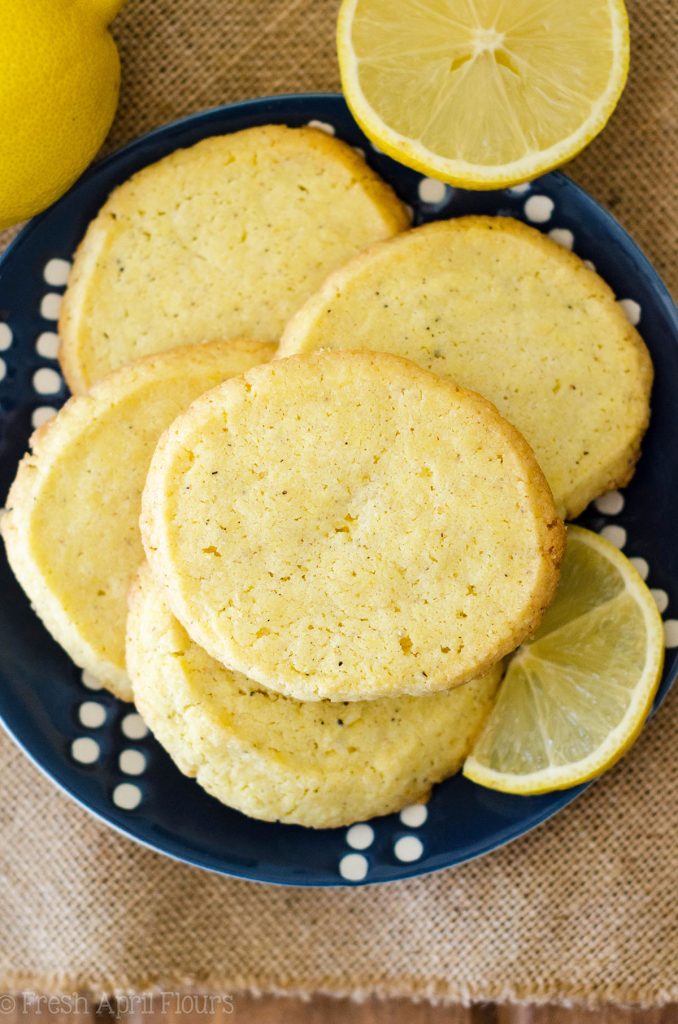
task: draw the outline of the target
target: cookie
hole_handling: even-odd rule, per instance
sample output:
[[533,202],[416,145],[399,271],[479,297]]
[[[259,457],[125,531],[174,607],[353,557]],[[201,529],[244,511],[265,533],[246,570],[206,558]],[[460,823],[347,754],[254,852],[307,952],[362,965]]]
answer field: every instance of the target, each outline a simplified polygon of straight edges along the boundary
[[187,149],[179,150],[137,173],[113,192],[88,229],[77,251],[60,318],[60,361],[71,391],[81,394],[108,372],[142,356],[211,337],[248,337],[277,342],[288,317],[321,284],[326,275],[374,241],[386,238],[408,226],[409,217],[395,194],[350,146],[315,129],[271,125],[206,139]]
[[485,395],[531,444],[553,492],[559,512],[566,518],[576,517],[594,497],[631,480],[649,418],[652,363],[642,339],[626,318],[609,287],[575,255],[532,228],[510,218],[464,217],[422,226],[372,248],[336,272],[290,321],[279,348],[280,357],[321,347],[384,350],[410,358],[418,364]]
[[127,638],[127,660],[136,706],[153,733],[185,775],[194,776],[206,791],[226,804],[256,818],[320,828],[334,827],[397,811],[406,805],[427,798],[432,785],[458,771],[487,715],[501,674],[501,666],[459,688],[422,698],[407,697],[336,705],[328,702],[302,702],[283,697],[220,665],[190,639],[169,609],[146,565],[131,593]]
[[462,683],[483,673],[534,629],[555,588],[565,535],[547,484],[526,441],[487,401],[400,358],[380,353],[325,352],[273,362],[227,382],[197,400],[164,434],[152,459],[142,501],[141,529],[146,555],[173,611],[192,639],[218,661],[272,689],[301,700],[357,700],[429,693]]
[[141,492],[154,446],[165,427],[196,397],[234,373],[238,374],[273,355],[271,344],[235,341],[208,343],[150,357],[111,374],[86,396],[71,398],[53,420],[37,430],[31,440],[32,451],[21,462],[0,523],[10,565],[47,629],[80,667],[88,670],[120,698],[132,699],[123,656],[128,588],[143,557],[138,524]]

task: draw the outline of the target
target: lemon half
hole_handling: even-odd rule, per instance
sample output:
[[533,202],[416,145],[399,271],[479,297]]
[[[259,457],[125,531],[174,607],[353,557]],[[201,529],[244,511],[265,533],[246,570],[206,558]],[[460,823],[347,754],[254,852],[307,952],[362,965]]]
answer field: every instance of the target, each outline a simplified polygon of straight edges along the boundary
[[466,188],[499,188],[532,178],[572,158],[601,131],[616,106],[627,78],[629,59],[628,19],[623,0],[342,0],[337,35],[340,70],[346,99],[355,117],[369,137],[391,157],[426,174]]
[[496,704],[462,771],[469,779],[489,788],[517,794],[535,794],[570,787],[595,777],[615,763],[630,748],[642,728],[660,681],[664,658],[663,623],[651,593],[627,558],[615,547],[593,532],[569,525],[567,548],[557,594],[533,639],[519,648],[509,663]]

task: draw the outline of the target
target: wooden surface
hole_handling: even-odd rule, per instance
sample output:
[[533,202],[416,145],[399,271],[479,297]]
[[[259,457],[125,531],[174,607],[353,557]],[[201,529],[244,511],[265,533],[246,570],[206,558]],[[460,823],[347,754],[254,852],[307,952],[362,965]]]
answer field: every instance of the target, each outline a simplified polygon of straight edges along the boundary
[[610,1008],[595,1011],[554,1007],[514,1007],[485,1005],[467,1009],[460,1007],[439,1007],[402,1001],[354,1003],[326,998],[316,998],[308,1003],[296,1000],[267,997],[191,995],[167,993],[154,998],[134,996],[116,1001],[93,1003],[81,996],[47,998],[38,996],[0,996],[0,1023],[7,1024],[87,1024],[114,1021],[124,1024],[281,1024],[678,1024],[678,1005],[645,1011]]

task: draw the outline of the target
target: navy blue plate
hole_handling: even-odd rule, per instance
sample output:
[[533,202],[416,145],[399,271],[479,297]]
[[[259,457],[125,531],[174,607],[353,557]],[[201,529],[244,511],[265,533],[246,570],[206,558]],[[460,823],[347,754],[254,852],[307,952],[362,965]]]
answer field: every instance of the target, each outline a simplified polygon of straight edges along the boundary
[[[56,317],[72,254],[88,223],[113,187],[143,166],[207,136],[273,122],[297,126],[312,122],[363,149],[369,162],[413,208],[415,223],[473,213],[510,215],[532,223],[591,262],[614,289],[632,322],[638,323],[657,367],[652,421],[637,474],[626,492],[602,499],[582,517],[582,523],[605,534],[625,550],[653,586],[660,609],[669,617],[678,610],[678,549],[673,532],[678,516],[678,411],[674,388],[678,377],[678,314],[657,273],[614,219],[568,178],[558,172],[517,188],[481,194],[449,188],[402,167],[374,149],[356,125],[340,95],[299,95],[255,100],[199,114],[149,133],[92,168],[61,200],[25,228],[0,262],[0,496],[3,500],[34,425],[44,421],[68,397],[56,363]],[[490,851],[535,827],[571,802],[584,788],[538,797],[512,797],[479,788],[459,776],[437,787],[429,804],[349,829],[317,831],[259,822],[223,807],[181,774],[145,730],[138,716],[79,672],[41,626],[0,552],[0,582],[3,598],[0,614],[0,715],[6,727],[34,762],[75,800],[118,830],[165,854],[217,872],[272,883],[321,886],[382,882],[410,877],[454,865]],[[666,618],[667,664],[655,707],[663,700],[678,670],[678,619]]]

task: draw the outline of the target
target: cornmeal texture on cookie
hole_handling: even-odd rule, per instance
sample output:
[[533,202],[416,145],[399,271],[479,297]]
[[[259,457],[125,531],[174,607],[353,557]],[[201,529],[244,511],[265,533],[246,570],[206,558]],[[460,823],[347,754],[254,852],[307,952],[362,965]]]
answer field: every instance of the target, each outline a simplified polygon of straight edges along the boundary
[[0,525],[12,569],[45,626],[78,665],[90,671],[120,698],[132,699],[125,667],[124,646],[128,587],[143,557],[138,523],[141,493],[151,456],[161,432],[198,394],[272,356],[271,344],[237,341],[186,347],[140,361],[110,375],[85,396],[73,397],[52,420],[35,432],[31,440],[32,452],[22,459]]
[[255,369],[201,397],[167,430],[154,454],[144,492],[141,524],[145,552],[172,610],[193,640],[219,661],[266,686],[302,700],[356,700],[404,694],[425,694],[459,684],[484,672],[535,628],[556,584],[565,535],[548,487],[527,442],[484,399],[397,357],[376,353],[326,352],[277,361]]
[[630,481],[648,422],[652,367],[647,349],[605,282],[575,255],[534,229],[510,218],[464,217],[416,228],[384,244],[378,244],[334,273],[288,324],[279,349],[280,357],[321,348],[384,350],[410,358],[422,366],[483,394],[523,433],[533,449],[551,487],[561,515],[574,518],[594,497]]
[[132,591],[127,636],[127,660],[136,706],[153,733],[185,774],[196,777],[199,784],[217,799],[253,817],[320,828],[334,827],[392,812],[428,796],[431,786],[459,769],[489,711],[501,673],[501,665],[495,666],[489,673],[456,689],[422,698],[404,697],[346,704],[300,702],[278,694],[219,664],[192,642],[169,609],[146,566]]
[[373,242],[408,227],[409,217],[393,191],[350,146],[315,129],[270,125],[206,139],[187,149],[179,150],[137,173],[113,192],[87,230],[77,252],[60,319],[61,363],[71,391],[81,394],[106,373],[141,356],[213,337],[251,337],[277,343],[288,317],[319,287],[326,275]]

